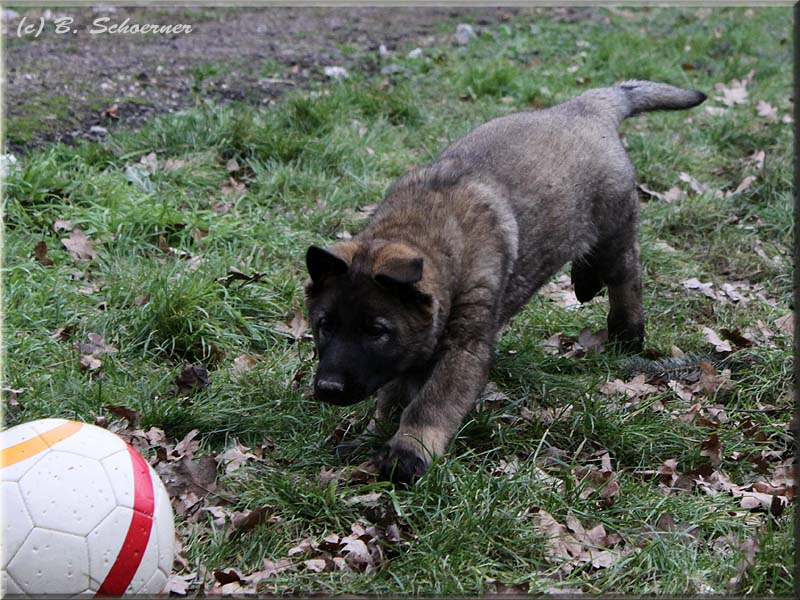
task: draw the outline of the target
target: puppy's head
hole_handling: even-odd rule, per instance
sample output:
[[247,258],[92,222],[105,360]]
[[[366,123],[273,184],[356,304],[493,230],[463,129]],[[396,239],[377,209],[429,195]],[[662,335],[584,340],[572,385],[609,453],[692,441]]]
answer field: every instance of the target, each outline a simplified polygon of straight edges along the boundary
[[432,291],[430,270],[421,255],[407,245],[379,240],[342,242],[326,250],[313,246],[307,250],[306,263],[311,280],[306,287],[306,302],[319,358],[319,365],[314,381],[315,396],[322,401],[340,405],[350,405],[365,399],[383,385],[414,366],[422,364],[432,355],[435,345],[436,300]]

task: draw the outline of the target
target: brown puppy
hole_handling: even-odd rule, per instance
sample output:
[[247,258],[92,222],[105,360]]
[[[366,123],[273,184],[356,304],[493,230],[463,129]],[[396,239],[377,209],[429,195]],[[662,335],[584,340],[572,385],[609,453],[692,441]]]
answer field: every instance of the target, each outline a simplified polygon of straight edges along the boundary
[[495,341],[502,327],[554,273],[570,260],[576,295],[584,303],[606,286],[609,294],[609,337],[626,349],[641,350],[644,333],[637,231],[638,207],[634,168],[616,133],[623,118],[646,111],[689,108],[704,102],[705,94],[654,82],[630,81],[613,87],[591,90],[565,103],[546,110],[517,113],[487,122],[447,148],[430,167],[412,170],[397,181],[361,235],[326,250],[311,246],[306,257],[311,281],[307,287],[307,305],[320,361],[314,384],[318,399],[336,404],[353,404],[378,391],[376,419],[384,418],[395,405],[403,408],[399,429],[374,460],[385,476],[404,483],[425,472],[434,456],[442,454],[486,384]]

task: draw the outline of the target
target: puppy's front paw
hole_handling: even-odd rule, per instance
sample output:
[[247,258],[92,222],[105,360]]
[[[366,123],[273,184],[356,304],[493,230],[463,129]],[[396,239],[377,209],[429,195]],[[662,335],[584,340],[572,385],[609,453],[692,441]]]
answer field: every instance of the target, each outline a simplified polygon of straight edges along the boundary
[[406,485],[411,483],[426,472],[430,465],[429,461],[408,447],[387,444],[377,453],[372,462],[379,470],[382,478],[398,484]]

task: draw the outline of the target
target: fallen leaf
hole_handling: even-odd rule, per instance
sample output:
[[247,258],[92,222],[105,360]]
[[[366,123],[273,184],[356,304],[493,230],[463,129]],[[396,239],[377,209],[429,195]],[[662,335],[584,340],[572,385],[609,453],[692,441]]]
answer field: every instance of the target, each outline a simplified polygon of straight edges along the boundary
[[222,528],[225,524],[229,517],[229,512],[221,506],[207,506],[202,509],[209,513],[213,518],[214,523],[217,528]]
[[717,294],[713,290],[713,282],[703,283],[696,278],[691,278],[680,282],[687,289],[700,291],[704,295],[713,300],[718,300]]
[[743,80],[734,79],[726,86],[720,82],[714,87],[722,93],[722,96],[716,99],[727,106],[733,106],[737,104],[743,104],[747,102],[748,93],[746,88],[748,84],[752,82],[755,73],[752,69]]
[[733,192],[726,192],[724,197],[728,198],[745,191],[749,189],[752,185],[752,183],[756,180],[756,176],[746,176]]
[[239,164],[236,160],[235,158],[232,158],[226,162],[226,170],[230,173],[234,173],[240,170],[240,168]]
[[574,292],[570,276],[566,274],[562,274],[561,276],[549,282],[538,291],[540,295],[561,306],[571,310],[576,310],[580,307],[580,303],[577,298]]
[[118,418],[125,419],[128,423],[128,428],[133,429],[138,429],[140,425],[142,416],[140,412],[123,405],[106,404],[104,408],[108,412]]
[[705,340],[709,343],[714,346],[716,352],[725,353],[731,352],[732,348],[728,342],[721,339],[716,332],[707,327],[703,327],[702,330],[703,331]]
[[175,445],[167,454],[167,460],[172,461],[178,461],[184,458],[193,458],[195,450],[199,449],[200,443],[199,441],[194,439],[200,434],[199,429],[193,429],[186,434],[182,440]]
[[94,356],[90,355],[83,355],[80,359],[80,364],[83,369],[90,371],[94,371],[98,369],[102,366],[102,362]]
[[766,155],[764,150],[757,150],[754,154],[748,157],[748,160],[753,163],[758,171],[762,171],[764,167],[765,159]]
[[673,187],[663,193],[652,190],[644,184],[641,184],[637,187],[647,194],[665,202],[670,203],[676,202],[683,199],[685,197],[685,193],[679,188]]
[[81,230],[76,228],[72,232],[69,238],[60,240],[74,258],[78,260],[84,260],[93,259],[97,256],[91,241]]
[[243,466],[249,461],[261,461],[262,459],[249,451],[249,448],[237,442],[235,446],[233,446],[217,456],[217,461],[220,466],[224,466],[226,474],[230,474]]
[[203,455],[192,459],[185,455],[180,461],[163,461],[156,464],[155,469],[161,478],[171,498],[178,499],[184,494],[190,501],[194,495],[194,503],[216,490],[216,461],[211,455]]
[[155,152],[150,152],[148,155],[142,156],[139,162],[149,173],[154,174],[158,169],[158,161],[157,156]]
[[176,595],[183,596],[187,594],[190,586],[197,578],[197,573],[193,573],[186,575],[180,575],[172,573],[169,578],[165,587],[164,592],[170,595],[174,594]]
[[708,457],[713,468],[716,468],[720,465],[722,456],[722,449],[720,441],[717,434],[715,432],[708,440],[702,442],[700,455]]
[[314,339],[307,332],[309,326],[299,307],[291,319],[284,322],[275,324],[274,328],[276,331],[285,335],[293,341],[308,339]]
[[775,325],[783,335],[790,337],[794,337],[794,314],[795,313],[791,312],[774,321]]
[[242,353],[233,360],[232,372],[236,375],[240,375],[254,368],[258,364],[258,360],[256,356],[246,353]]
[[760,100],[757,105],[757,114],[765,119],[770,122],[777,122],[778,118],[776,109],[766,102],[767,101]]
[[587,353],[592,352],[602,352],[604,344],[608,339],[608,329],[603,329],[594,333],[592,333],[590,328],[586,328],[581,331],[578,338],[578,342],[580,345]]
[[216,281],[227,285],[234,281],[257,282],[268,274],[264,272],[254,272],[250,274],[246,274],[235,267],[230,267],[226,276],[221,278],[217,278]]
[[706,106],[704,110],[709,114],[713,116],[722,116],[727,114],[728,110],[724,108],[712,106]]
[[89,341],[77,344],[79,351],[84,354],[96,356],[106,353],[114,353],[118,352],[117,348],[109,344],[107,344],[102,336],[96,333],[89,333],[87,336]]
[[119,119],[119,107],[117,104],[113,104],[105,108],[102,112],[102,116],[105,118],[110,118],[115,120]]
[[236,511],[232,514],[232,522],[235,534],[242,534],[247,532],[264,523],[275,523],[279,521],[278,517],[274,515],[275,510],[274,507],[265,505],[252,510]]
[[693,191],[698,194],[703,194],[710,190],[709,188],[703,184],[700,183],[697,179],[685,172],[681,172],[679,175],[679,179],[684,182],[689,184]]
[[742,543],[741,548],[742,557],[736,568],[736,574],[727,581],[727,587],[729,591],[736,592],[740,591],[743,578],[747,570],[755,561],[755,557],[759,549],[758,532],[748,538]]
[[165,170],[172,170],[185,167],[189,164],[187,160],[169,158],[165,160],[162,168]]
[[45,266],[52,266],[54,263],[52,259],[50,259],[47,253],[48,251],[47,245],[45,240],[41,240],[34,248],[34,257],[36,261]]
[[646,382],[647,378],[645,374],[640,374],[627,382],[617,379],[606,383],[599,388],[600,392],[606,395],[624,394],[628,399],[634,399],[649,394],[658,392],[659,388]]
[[72,229],[72,221],[67,220],[56,219],[53,225],[53,230],[57,232],[61,230],[68,230]]
[[192,364],[186,361],[181,372],[176,378],[173,383],[175,386],[175,395],[180,396],[187,396],[205,388],[209,385],[209,375],[205,366],[200,363]]

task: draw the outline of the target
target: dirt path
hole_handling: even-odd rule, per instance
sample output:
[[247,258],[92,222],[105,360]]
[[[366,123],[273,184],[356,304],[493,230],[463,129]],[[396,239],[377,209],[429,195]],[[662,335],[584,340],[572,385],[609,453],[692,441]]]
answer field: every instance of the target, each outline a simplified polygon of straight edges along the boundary
[[[417,46],[451,43],[457,22],[471,22],[477,29],[513,19],[521,10],[503,9],[304,8],[300,9],[124,9],[96,8],[4,11],[6,145],[17,152],[47,141],[102,137],[108,129],[136,126],[153,113],[178,110],[191,106],[197,98],[209,97],[219,100],[240,100],[265,104],[312,79],[324,79],[324,66],[341,66],[370,72],[380,68],[379,45],[385,45],[389,52],[405,52]],[[190,34],[93,34],[89,32],[96,18],[109,18],[102,24],[122,23],[191,24]],[[17,36],[20,20],[38,25],[40,16],[45,18],[45,29],[38,38]],[[77,33],[56,34],[53,20],[62,17],[75,19],[68,25]]]

